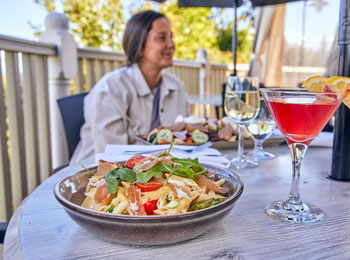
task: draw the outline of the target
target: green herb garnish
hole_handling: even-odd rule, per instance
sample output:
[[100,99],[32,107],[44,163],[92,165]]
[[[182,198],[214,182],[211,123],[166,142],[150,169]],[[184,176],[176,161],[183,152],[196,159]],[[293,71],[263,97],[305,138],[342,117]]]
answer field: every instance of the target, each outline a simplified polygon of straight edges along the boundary
[[116,168],[108,172],[104,175],[107,185],[108,193],[110,194],[114,194],[118,189],[118,180],[127,181],[132,183],[136,182],[136,174],[133,170],[123,167],[119,168]]
[[108,208],[106,212],[111,213],[112,213],[115,207],[114,204],[110,204],[112,205]]
[[[162,178],[164,172],[170,173],[164,183],[164,187],[168,182],[169,178],[174,174],[182,177],[189,178],[193,180],[198,176],[203,174],[206,175],[207,169],[205,169],[198,163],[198,158],[194,159],[186,159],[172,158],[173,163],[166,163],[162,162],[157,164],[151,168],[145,171],[136,174],[133,169],[126,168],[124,165],[120,168],[116,168],[110,171],[105,174],[105,179],[107,184],[108,194],[114,194],[118,189],[118,180],[127,181],[133,183],[137,182],[142,183],[146,183],[153,177]],[[164,153],[163,155],[168,156],[171,150],[174,149],[174,143],[172,142],[170,146],[167,154]]]
[[87,171],[93,175],[97,174],[95,173],[97,172],[94,172],[87,168],[81,164],[80,164],[83,169]]
[[167,153],[169,156],[170,152],[170,151],[174,152],[174,141],[172,141],[168,151]]

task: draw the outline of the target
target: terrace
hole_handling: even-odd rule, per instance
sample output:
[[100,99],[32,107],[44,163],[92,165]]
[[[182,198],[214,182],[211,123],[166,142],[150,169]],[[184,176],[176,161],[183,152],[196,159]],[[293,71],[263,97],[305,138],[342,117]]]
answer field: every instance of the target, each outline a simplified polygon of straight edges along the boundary
[[[54,173],[54,169],[69,162],[67,143],[61,116],[57,104],[57,99],[62,97],[90,91],[98,80],[106,73],[125,65],[125,57],[123,53],[91,48],[78,47],[68,29],[68,22],[63,15],[57,14],[51,14],[51,19],[54,23],[48,24],[39,41],[32,41],[0,34],[0,185],[0,222],[9,221],[13,213],[23,200],[34,191],[37,187]],[[232,64],[212,63],[204,58],[199,51],[196,60],[175,60],[174,65],[167,70],[174,74],[184,82],[188,93],[191,105],[191,114],[199,116],[212,117],[222,117],[222,86],[232,71]],[[326,67],[296,66],[281,66],[281,87],[295,87],[304,79],[313,75],[325,75]],[[247,75],[250,68],[249,64],[237,64],[237,75]]]

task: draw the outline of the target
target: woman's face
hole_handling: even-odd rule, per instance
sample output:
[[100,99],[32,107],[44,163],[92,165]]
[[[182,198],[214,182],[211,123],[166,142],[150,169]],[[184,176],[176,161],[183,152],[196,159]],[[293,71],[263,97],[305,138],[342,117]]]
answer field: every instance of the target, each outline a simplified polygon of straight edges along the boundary
[[141,57],[140,63],[143,65],[150,65],[158,69],[162,69],[173,65],[173,54],[175,49],[175,45],[172,37],[172,33],[169,21],[162,17],[155,20],[152,24],[152,28],[149,32],[147,36],[145,46],[142,52]]

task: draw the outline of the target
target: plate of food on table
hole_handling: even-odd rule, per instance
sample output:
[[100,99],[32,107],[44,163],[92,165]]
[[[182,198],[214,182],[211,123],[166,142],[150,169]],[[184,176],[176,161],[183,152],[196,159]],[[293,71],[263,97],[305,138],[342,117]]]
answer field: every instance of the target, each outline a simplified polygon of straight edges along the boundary
[[[140,136],[140,142],[144,143],[157,145],[160,144],[169,144],[173,142],[177,145],[199,145],[211,141],[212,143],[212,148],[221,149],[231,149],[237,147],[238,141],[238,129],[236,123],[226,116],[221,119],[213,118],[205,118],[194,116],[185,117],[181,116],[178,116],[173,124],[166,126],[160,126],[153,129],[145,136]],[[276,145],[284,141],[283,137],[277,134],[273,135],[263,144],[268,145]],[[244,136],[244,144],[251,147],[255,144],[246,130]]]
[[64,207],[69,216],[82,227],[105,240],[126,244],[139,245],[155,245],[175,243],[196,237],[216,227],[219,221],[231,211],[242,193],[244,185],[237,174],[227,169],[215,167],[209,164],[199,163],[198,158],[191,159],[177,158],[170,154],[173,144],[167,150],[148,155],[134,155],[124,162],[111,162],[100,160],[97,167],[86,168],[82,165],[84,170],[64,178],[57,183],[54,190],[55,197]]

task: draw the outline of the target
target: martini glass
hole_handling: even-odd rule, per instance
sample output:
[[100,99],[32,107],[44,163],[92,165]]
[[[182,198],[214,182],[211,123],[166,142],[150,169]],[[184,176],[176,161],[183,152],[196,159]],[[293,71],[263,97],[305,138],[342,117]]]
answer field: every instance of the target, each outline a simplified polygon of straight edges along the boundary
[[226,114],[238,124],[238,133],[239,137],[238,144],[238,150],[237,157],[232,160],[231,163],[234,167],[238,169],[245,168],[251,168],[259,166],[256,162],[249,160],[244,156],[242,139],[243,137],[245,127],[244,125],[252,120],[258,115],[259,111],[260,104],[259,83],[257,77],[242,77],[230,76],[227,81],[225,92],[225,110]]
[[292,183],[288,199],[285,201],[276,201],[266,206],[265,211],[271,217],[281,221],[296,223],[311,223],[323,220],[325,216],[324,212],[317,207],[311,204],[303,202],[300,197],[299,190],[300,171],[302,160],[309,145],[312,141],[321,131],[342,102],[337,99],[336,93],[313,92],[309,92],[303,89],[262,89],[261,92],[279,128],[287,142],[290,148],[293,168],[292,169]]

